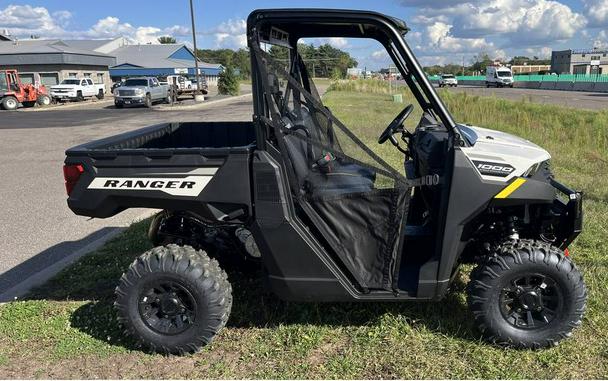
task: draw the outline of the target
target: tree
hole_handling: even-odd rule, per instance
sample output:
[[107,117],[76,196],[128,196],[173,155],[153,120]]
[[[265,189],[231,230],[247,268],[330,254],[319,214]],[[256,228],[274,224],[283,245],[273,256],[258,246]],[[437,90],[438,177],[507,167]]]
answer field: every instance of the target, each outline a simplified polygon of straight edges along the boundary
[[224,69],[219,75],[218,86],[218,90],[219,94],[228,95],[239,95],[239,82],[237,77],[232,66],[228,65]]
[[174,37],[170,36],[162,36],[158,38],[158,42],[161,44],[174,44],[176,43],[176,39]]

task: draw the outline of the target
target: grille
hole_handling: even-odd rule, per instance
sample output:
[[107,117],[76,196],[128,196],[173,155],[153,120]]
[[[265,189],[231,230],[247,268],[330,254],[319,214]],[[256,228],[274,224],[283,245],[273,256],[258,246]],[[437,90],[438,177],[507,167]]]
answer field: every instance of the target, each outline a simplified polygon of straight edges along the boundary
[[135,94],[135,90],[119,90],[119,96],[134,96]]

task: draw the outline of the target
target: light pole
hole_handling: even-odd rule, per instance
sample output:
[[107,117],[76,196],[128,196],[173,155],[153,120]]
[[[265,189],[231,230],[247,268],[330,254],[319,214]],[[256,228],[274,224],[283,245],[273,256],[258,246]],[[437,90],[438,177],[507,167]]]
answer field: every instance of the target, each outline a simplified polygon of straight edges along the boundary
[[195,64],[195,75],[197,86],[195,92],[195,100],[201,100],[200,97],[201,93],[200,88],[202,86],[200,80],[199,68],[197,54],[196,34],[194,17],[193,0],[189,0],[190,6],[191,20],[192,32],[194,52]]

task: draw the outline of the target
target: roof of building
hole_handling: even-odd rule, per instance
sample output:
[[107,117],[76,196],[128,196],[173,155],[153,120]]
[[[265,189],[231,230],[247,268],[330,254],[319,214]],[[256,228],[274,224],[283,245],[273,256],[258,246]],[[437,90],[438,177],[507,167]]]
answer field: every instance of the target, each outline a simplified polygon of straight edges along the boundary
[[67,45],[78,49],[95,51],[105,45],[110,43],[114,41],[114,39],[101,39],[99,40],[61,40]]
[[112,57],[113,56],[93,51],[70,46],[63,41],[59,40],[21,40],[19,41],[0,41],[0,54],[44,54],[61,53],[108,57]]
[[[188,47],[183,44],[140,44],[136,45],[129,45],[123,46],[111,52],[116,58],[116,66],[125,65],[130,65],[145,68],[188,68],[194,66],[194,54]],[[220,68],[221,65],[208,63],[198,60],[201,66],[212,68]],[[178,54],[183,53],[185,48],[187,54]]]

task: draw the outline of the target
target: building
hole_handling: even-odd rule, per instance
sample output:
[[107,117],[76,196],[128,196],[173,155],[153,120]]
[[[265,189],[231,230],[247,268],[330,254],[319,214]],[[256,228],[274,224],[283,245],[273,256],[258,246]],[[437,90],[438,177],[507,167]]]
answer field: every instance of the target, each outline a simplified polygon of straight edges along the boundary
[[48,86],[56,85],[64,79],[73,77],[78,78],[87,77],[91,78],[97,83],[105,83],[109,91],[110,83],[109,67],[115,65],[116,61],[112,55],[86,49],[80,49],[69,45],[63,40],[26,40],[20,41],[12,40],[10,41],[0,41],[0,69],[17,69],[22,81],[26,83],[42,84]]
[[521,74],[532,74],[545,73],[551,71],[551,65],[546,65],[526,64],[521,65],[511,65],[511,70],[514,75]]
[[[113,81],[132,76],[149,76],[162,77],[172,74],[184,74],[194,78],[195,70],[194,52],[183,44],[159,44],[131,45],[128,40],[122,37],[102,40],[12,40],[5,35],[0,35],[0,69],[17,69],[23,82],[52,86],[67,78],[79,78],[90,77],[97,83],[104,83],[108,92]],[[221,65],[205,63],[199,60],[199,68],[210,84],[216,83],[220,72],[224,69]]]
[[604,74],[608,74],[608,50],[592,49],[586,50],[573,50],[553,51],[551,59],[551,71],[558,74],[586,74],[591,75]]
[[[139,45],[125,45],[109,52],[116,57],[116,64],[110,68],[110,74],[113,80],[118,80],[122,78],[133,76],[147,76],[164,77],[168,75],[183,74],[193,77],[195,76],[195,57],[193,51],[183,44],[147,44]],[[205,75],[207,82],[211,84],[216,83],[220,73],[224,69],[221,65],[208,63],[198,60],[199,70]]]

